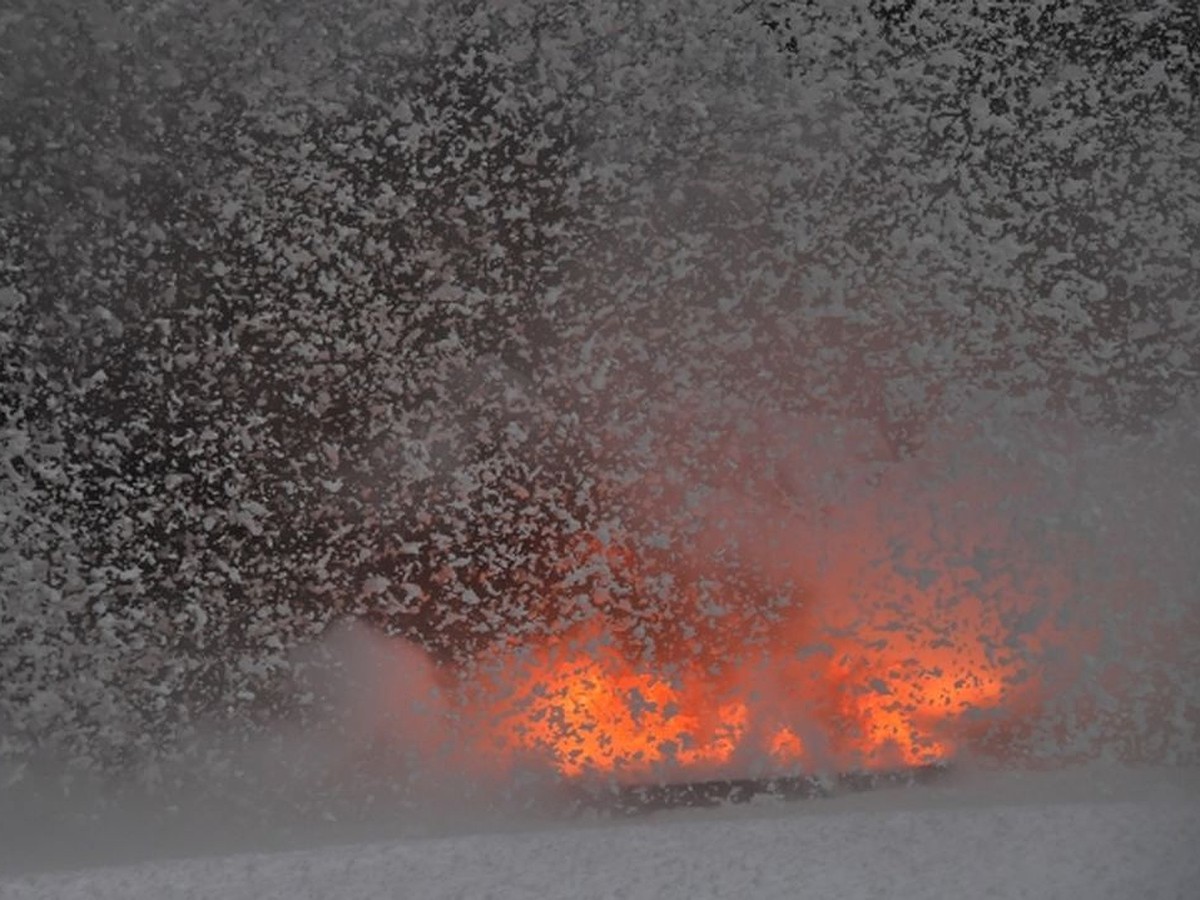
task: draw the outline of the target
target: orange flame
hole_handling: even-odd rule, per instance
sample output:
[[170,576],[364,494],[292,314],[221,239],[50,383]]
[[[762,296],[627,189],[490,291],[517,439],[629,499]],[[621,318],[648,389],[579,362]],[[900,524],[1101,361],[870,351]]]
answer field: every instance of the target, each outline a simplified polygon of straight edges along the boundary
[[[949,559],[912,577],[870,563],[879,557],[879,540],[862,540],[870,525],[857,521],[858,539],[842,540],[850,550],[822,573],[820,603],[797,602],[767,627],[754,632],[755,603],[733,596],[715,618],[685,576],[674,579],[672,613],[662,613],[661,601],[643,618],[629,618],[645,579],[627,569],[637,565],[637,554],[592,543],[590,552],[606,556],[606,565],[629,576],[633,594],[618,600],[599,592],[591,596],[592,620],[518,650],[500,647],[482,663],[473,696],[490,759],[542,759],[564,776],[602,775],[623,781],[651,777],[711,777],[726,773],[879,769],[941,761],[954,757],[971,734],[972,719],[1000,707],[1012,712],[1027,700],[1028,664],[1046,642],[1057,640],[1053,623],[1031,626],[1036,597],[1061,596],[1067,587],[1047,572],[1018,581],[1007,575],[981,587],[974,562]],[[819,562],[799,556],[790,565],[816,570]]]
[[719,674],[697,663],[657,666],[631,661],[610,628],[598,620],[544,645],[518,653],[498,653],[488,664],[475,698],[485,712],[485,741],[490,759],[542,759],[566,776],[603,775],[631,781],[656,776],[708,777],[737,767],[747,772],[814,771],[834,766],[877,769],[947,760],[958,749],[953,724],[966,710],[983,710],[1002,701],[1007,694],[1000,672],[979,674],[938,664],[937,654],[922,667],[880,653],[872,658],[855,657],[849,646],[799,658],[777,647],[752,650],[729,662]]
[[[583,537],[564,549],[563,595],[542,597],[543,607],[528,610],[542,634],[492,648],[462,685],[460,748],[494,767],[541,762],[568,778],[598,776],[622,781],[887,768],[932,763],[1004,736],[1005,722],[1033,712],[1045,698],[1071,682],[1097,637],[1071,615],[1070,599],[1082,592],[1073,578],[1071,536],[1048,534],[1042,543],[1028,540],[1038,489],[1014,463],[999,459],[963,478],[950,466],[923,464],[846,496],[840,507],[798,504],[767,515],[757,506],[720,498],[687,514],[704,524],[685,552],[659,553],[654,540]],[[660,533],[658,523],[645,525],[647,535]]]

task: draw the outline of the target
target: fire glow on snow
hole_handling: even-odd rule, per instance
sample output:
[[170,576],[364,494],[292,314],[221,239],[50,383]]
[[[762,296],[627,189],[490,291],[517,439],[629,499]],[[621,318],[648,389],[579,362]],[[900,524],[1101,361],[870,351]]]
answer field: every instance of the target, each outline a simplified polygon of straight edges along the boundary
[[[953,613],[938,617],[939,583],[923,595],[902,601],[924,621],[919,638],[891,619],[900,612],[896,603],[840,610],[840,623],[829,622],[815,634],[803,607],[779,623],[774,635],[761,646],[750,645],[716,662],[669,646],[647,653],[644,639],[618,634],[600,618],[533,647],[499,653],[488,664],[472,698],[485,723],[482,738],[489,758],[545,757],[565,776],[608,773],[625,780],[672,773],[709,777],[731,771],[806,771],[887,768],[943,761],[953,756],[963,735],[964,717],[1021,702],[1019,684],[1026,679],[1020,658],[1004,648],[1010,638],[974,597],[958,603]],[[953,572],[940,580],[954,582]]]
[[770,513],[715,501],[706,518],[738,533],[743,561],[777,590],[769,603],[760,592],[723,584],[705,564],[722,540],[715,532],[696,541],[696,559],[651,565],[633,541],[588,535],[575,539],[574,563],[612,575],[608,588],[564,582],[574,616],[523,638],[497,642],[454,687],[443,707],[447,728],[466,765],[501,770],[547,765],[567,778],[601,777],[623,782],[897,768],[949,760],[964,750],[990,749],[1074,681],[1099,634],[1071,609],[1083,589],[1073,568],[1076,550],[1069,535],[1030,532],[1043,486],[1012,460],[997,458],[947,475],[944,460],[907,463],[831,505]]

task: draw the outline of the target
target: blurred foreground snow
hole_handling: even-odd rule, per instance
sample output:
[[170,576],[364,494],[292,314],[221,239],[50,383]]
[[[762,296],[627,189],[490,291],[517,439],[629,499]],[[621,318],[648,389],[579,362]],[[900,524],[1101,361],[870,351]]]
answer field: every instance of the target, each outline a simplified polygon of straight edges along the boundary
[[1055,897],[1070,898],[1193,897],[1200,880],[1200,773],[1192,770],[1131,770],[1094,767],[1050,774],[974,775],[942,786],[878,792],[830,801],[679,812],[621,824],[607,822],[564,828],[524,822],[512,830],[260,854],[191,859],[0,880],[2,900],[219,897],[223,900],[386,897],[598,898],[797,897]]

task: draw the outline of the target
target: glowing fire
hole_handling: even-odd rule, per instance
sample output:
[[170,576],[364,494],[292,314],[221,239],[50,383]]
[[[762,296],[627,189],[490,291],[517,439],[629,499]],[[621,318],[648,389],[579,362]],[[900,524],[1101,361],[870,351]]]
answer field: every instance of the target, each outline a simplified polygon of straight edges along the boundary
[[1049,645],[1083,647],[1077,628],[1069,641],[1045,612],[1060,606],[1070,587],[1053,568],[1028,565],[1010,554],[998,570],[981,577],[982,558],[1009,538],[977,526],[948,551],[933,522],[898,518],[884,503],[841,512],[838,523],[825,523],[823,543],[806,545],[775,534],[759,543],[776,549],[753,564],[779,583],[797,584],[809,571],[820,573],[793,603],[764,624],[760,599],[732,591],[715,599],[697,587],[710,573],[675,571],[667,580],[672,592],[639,603],[638,596],[655,592],[634,551],[588,539],[571,564],[602,557],[600,567],[625,579],[625,592],[597,589],[588,598],[589,618],[517,647],[501,646],[482,662],[470,695],[480,736],[491,760],[542,760],[567,777],[596,775],[634,782],[654,777],[716,778],[726,773],[782,773],[912,766],[950,759],[985,726],[988,711],[1018,712],[1046,689],[1053,674],[1044,664]]
[[[500,769],[541,764],[568,778],[598,777],[628,782],[895,768],[947,760],[967,749],[1006,739],[1004,729],[1077,679],[1082,657],[1095,646],[1095,635],[1070,616],[1069,599],[1082,591],[1071,579],[1074,544],[1054,534],[1029,542],[1028,498],[1039,490],[1013,465],[1000,460],[963,477],[917,466],[891,482],[871,483],[838,507],[810,504],[766,514],[757,506],[738,507],[723,500],[687,512],[705,525],[683,552],[655,554],[651,526],[640,536],[579,536],[565,549],[561,592],[529,612],[530,634],[494,646],[458,684],[453,742],[470,763]],[[1005,505],[1023,491],[1027,505],[1010,514]]]
[[610,774],[622,779],[638,779],[657,774],[715,774],[738,762],[747,771],[813,771],[833,765],[873,768],[921,764],[946,759],[955,751],[953,738],[944,727],[969,707],[980,710],[1000,700],[1004,691],[998,679],[987,681],[936,669],[913,683],[903,668],[885,664],[853,667],[842,659],[787,660],[761,655],[738,660],[718,678],[697,666],[661,671],[631,663],[598,625],[526,654],[499,661],[489,674],[487,739],[492,757],[548,759],[563,775]]
[[[819,423],[794,435],[773,432],[739,455],[740,431],[718,447],[721,471],[696,489],[671,466],[647,484],[603,486],[587,532],[574,521],[544,544],[535,573],[505,572],[522,588],[509,596],[490,590],[502,610],[475,601],[452,620],[495,637],[487,649],[444,669],[414,646],[397,641],[396,663],[359,677],[357,664],[374,663],[349,645],[352,681],[372,689],[348,692],[350,738],[367,760],[412,767],[413,773],[503,787],[548,770],[564,778],[640,784],[894,768],[969,756],[985,765],[1057,765],[1112,752],[1127,760],[1161,759],[1195,723],[1194,702],[1178,686],[1194,668],[1195,609],[1182,609],[1126,547],[1139,539],[1125,524],[1095,515],[1088,493],[1063,476],[1073,455],[995,441],[987,428],[949,430],[927,456],[883,464],[854,462],[855,436],[822,445]],[[771,464],[790,477],[771,480]]]
[[690,766],[727,761],[744,736],[748,711],[744,704],[733,702],[719,704],[709,722],[698,705],[688,702],[684,691],[662,675],[637,670],[610,647],[594,646],[592,651],[558,657],[552,650],[519,674],[516,692],[494,708],[494,739],[499,750],[510,753],[530,752],[546,754],[564,775],[577,775],[590,771],[641,773],[672,762]]
[[[501,647],[482,663],[472,699],[483,723],[481,739],[491,760],[542,759],[568,777],[598,774],[631,781],[654,777],[705,777],[727,772],[807,772],[839,768],[881,769],[942,761],[954,756],[964,735],[963,717],[1018,704],[1023,656],[1015,650],[995,610],[969,594],[959,573],[949,566],[935,578],[926,577],[926,597],[908,595],[902,611],[893,604],[825,601],[820,622],[800,603],[754,640],[737,640],[750,627],[736,602],[725,613],[723,629],[704,631],[694,593],[680,585],[672,614],[615,628],[612,598],[593,597],[598,610],[590,621],[523,647]],[[858,576],[866,564],[851,558],[843,569],[826,572],[825,589],[863,592]],[[877,596],[899,597],[903,588],[884,579],[866,586]],[[939,608],[939,600],[952,593],[959,597],[950,609]],[[627,566],[632,557],[624,550],[615,556]],[[1003,610],[1022,609],[1021,602],[1011,602]]]

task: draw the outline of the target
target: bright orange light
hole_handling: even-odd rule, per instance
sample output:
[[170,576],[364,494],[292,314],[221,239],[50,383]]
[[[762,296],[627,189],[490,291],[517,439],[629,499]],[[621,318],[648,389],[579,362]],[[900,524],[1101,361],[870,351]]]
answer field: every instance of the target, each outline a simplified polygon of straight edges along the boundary
[[1069,537],[1055,536],[1054,547],[1030,547],[1005,504],[1014,492],[1035,490],[1003,460],[968,478],[932,471],[933,463],[853,496],[832,513],[815,516],[811,507],[767,517],[718,499],[694,514],[709,525],[683,553],[637,552],[637,538],[575,536],[563,553],[565,596],[546,596],[539,634],[518,645],[496,645],[463,688],[469,745],[494,764],[540,761],[570,778],[598,775],[616,780],[885,769],[942,761],[1003,736],[991,723],[1033,710],[1042,696],[1071,681],[1091,638],[1068,614],[1072,593]]
[[[853,667],[824,661],[800,663],[755,653],[731,661],[719,679],[699,666],[676,666],[668,673],[629,661],[599,622],[531,652],[494,659],[477,699],[483,711],[485,740],[492,758],[542,758],[568,778],[595,773],[634,781],[653,773],[710,775],[725,770],[733,760],[743,759],[751,770],[815,770],[833,765],[870,769],[923,764],[951,757],[956,743],[945,727],[968,707],[977,709],[1001,699],[1000,681],[973,681],[943,670],[914,681],[884,656],[870,662],[859,659]],[[799,735],[820,734],[815,753]]]
[[777,731],[771,739],[769,748],[772,758],[785,765],[794,764],[804,758],[804,746],[801,740],[792,729],[785,726]]
[[588,629],[586,641],[579,635],[526,657],[501,660],[487,675],[487,739],[492,750],[508,757],[544,756],[564,775],[573,776],[588,772],[645,773],[660,767],[717,764],[727,761],[743,738],[748,712],[744,704],[735,702],[715,705],[715,712],[706,715],[702,705],[685,700],[686,692],[664,675],[635,668],[595,629]]
[[676,693],[669,684],[649,674],[635,672],[610,653],[601,653],[598,658],[582,656],[552,661],[535,668],[517,688],[507,704],[495,710],[495,738],[509,751],[538,751],[547,753],[565,775],[576,775],[588,770],[640,770],[660,761],[671,745],[678,745],[687,725],[676,711]]

